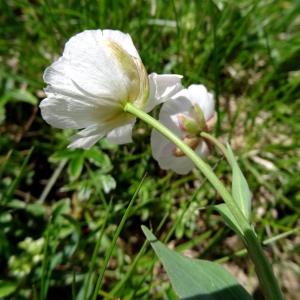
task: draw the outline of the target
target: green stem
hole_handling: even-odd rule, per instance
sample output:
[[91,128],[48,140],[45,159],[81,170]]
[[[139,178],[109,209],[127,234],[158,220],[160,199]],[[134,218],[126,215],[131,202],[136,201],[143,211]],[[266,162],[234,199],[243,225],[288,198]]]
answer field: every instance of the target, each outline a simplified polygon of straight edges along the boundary
[[228,155],[227,151],[225,147],[218,139],[211,135],[205,132],[203,132],[201,133],[201,137],[202,137],[208,141],[214,144],[224,156],[230,165],[231,162],[228,156]]
[[230,193],[226,189],[222,183],[215,174],[209,165],[202,160],[194,151],[179,138],[174,134],[166,127],[146,113],[129,103],[128,102],[124,108],[124,111],[128,112],[142,120],[158,131],[175,144],[185,155],[191,159],[196,166],[204,175],[210,182],[222,197],[236,219],[243,231],[251,230],[251,227],[240,209],[236,204]]
[[158,131],[177,146],[185,155],[191,159],[198,169],[199,169],[221,196],[236,220],[239,224],[242,232],[241,233],[248,251],[250,257],[254,263],[261,287],[267,300],[283,300],[282,295],[276,279],[273,273],[272,268],[264,254],[261,246],[251,226],[229,192],[215,174],[209,165],[202,160],[193,150],[167,128],[155,119],[130,103],[127,103],[124,108],[124,111],[129,113],[140,119]]
[[250,257],[255,266],[256,273],[258,277],[260,284],[262,290],[266,299],[267,300],[283,300],[283,296],[279,285],[273,272],[272,267],[264,253],[262,246],[253,230],[244,232],[246,243],[247,250]]
[[[273,236],[263,241],[262,244],[264,246],[275,243],[276,242],[281,239],[285,238],[293,234],[300,233],[300,227],[298,227],[282,233],[275,236]],[[233,257],[242,257],[246,255],[247,253],[247,249],[245,248],[242,249],[237,251],[229,255],[227,255],[218,259],[214,260],[214,262],[220,263],[224,263],[228,261]]]

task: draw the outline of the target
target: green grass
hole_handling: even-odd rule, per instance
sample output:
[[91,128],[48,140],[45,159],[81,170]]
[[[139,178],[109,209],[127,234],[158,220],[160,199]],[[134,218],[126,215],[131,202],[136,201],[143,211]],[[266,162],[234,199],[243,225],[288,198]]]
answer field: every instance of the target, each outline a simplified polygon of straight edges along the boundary
[[[170,172],[162,171],[151,157],[149,142],[150,129],[139,121],[134,132],[134,143],[118,147],[101,140],[91,151],[66,150],[71,132],[53,129],[42,120],[37,105],[43,97],[43,70],[62,53],[64,44],[72,35],[85,29],[104,28],[118,29],[130,33],[139,51],[148,72],[184,74],[184,84],[202,83],[215,93],[219,121],[216,133],[222,141],[229,140],[236,152],[253,194],[253,220],[261,240],[276,239],[267,248],[283,286],[286,299],[297,299],[298,290],[295,281],[300,272],[297,251],[297,229],[299,225],[300,85],[300,5],[298,1],[203,0],[185,1],[137,1],[14,0],[0,2],[1,15],[0,64],[0,295],[7,295],[7,299],[75,299],[83,299],[84,289],[94,289],[100,271],[108,260],[98,299],[176,299],[163,272],[145,241],[139,225],[144,224],[153,228],[157,236],[168,241],[179,250],[200,258],[226,261],[234,272],[233,264],[248,276],[255,278],[253,267],[245,256],[235,255],[242,248],[212,209],[212,205],[221,201],[215,192],[197,171],[182,177]],[[222,180],[230,186],[230,169],[216,151],[207,159]],[[139,192],[133,203],[121,232],[115,233],[129,203],[138,188]],[[252,291],[257,287],[250,279],[245,285]]]

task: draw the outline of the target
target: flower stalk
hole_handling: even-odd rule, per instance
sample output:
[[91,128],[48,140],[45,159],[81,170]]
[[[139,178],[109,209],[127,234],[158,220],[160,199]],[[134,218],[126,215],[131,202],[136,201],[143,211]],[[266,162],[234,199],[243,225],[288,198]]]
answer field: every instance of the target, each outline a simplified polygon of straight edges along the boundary
[[240,225],[243,231],[251,230],[251,226],[247,221],[239,207],[236,206],[234,201],[230,193],[229,193],[208,164],[201,159],[193,150],[180,139],[175,135],[166,127],[146,113],[129,103],[127,103],[124,108],[124,111],[129,113],[144,121],[146,123],[158,131],[171,141],[187,156],[193,161],[196,166],[204,175],[219,193],[232,212],[232,213]]
[[215,174],[209,165],[205,162],[186,144],[166,127],[146,113],[128,102],[124,107],[124,111],[140,119],[155,129],[176,145],[196,166],[203,174],[217,191],[223,199],[241,228],[240,234],[247,248],[249,255],[255,266],[256,272],[263,292],[265,296],[266,300],[281,300],[283,299],[281,291],[270,264],[265,256],[260,243],[252,227],[241,210],[236,204],[231,194],[227,190],[223,184]]

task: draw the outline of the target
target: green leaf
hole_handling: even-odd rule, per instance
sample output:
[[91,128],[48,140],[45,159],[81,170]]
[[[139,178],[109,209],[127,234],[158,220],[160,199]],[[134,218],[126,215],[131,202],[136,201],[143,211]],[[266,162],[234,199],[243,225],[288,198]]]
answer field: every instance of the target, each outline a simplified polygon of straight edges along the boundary
[[19,89],[18,89],[11,91],[9,94],[10,98],[16,101],[19,101],[28,103],[33,105],[37,105],[38,101],[36,97],[30,92],[27,90]]
[[24,209],[26,206],[26,202],[20,200],[14,199],[8,202],[10,203],[7,203],[7,207],[14,209]]
[[227,143],[227,148],[228,156],[232,169],[233,174],[232,175],[232,194],[234,199],[239,206],[242,211],[247,219],[250,220],[251,208],[251,200],[252,196],[247,182],[237,162],[230,146]]
[[90,148],[92,149],[85,150],[84,156],[85,154],[85,156],[90,162],[99,167],[101,167],[101,171],[104,173],[108,172],[112,169],[112,165],[110,160],[108,156],[103,152],[96,148]]
[[105,193],[109,193],[111,190],[116,188],[116,183],[114,179],[111,175],[100,175],[100,179],[103,189]]
[[154,250],[161,261],[171,281],[173,288],[180,298],[186,300],[216,300],[220,299],[225,300],[248,300],[253,299],[241,285],[237,282],[235,278],[220,265],[216,263],[208,261],[188,258],[174,251],[169,249],[164,245],[144,226],[141,227],[143,231]]
[[78,155],[72,159],[70,161],[68,167],[68,172],[71,178],[71,180],[75,180],[78,179],[82,171],[84,164],[84,156],[82,152],[80,153],[78,153]]
[[49,160],[52,162],[57,162],[63,160],[69,160],[74,158],[81,154],[83,151],[80,149],[75,149],[71,151],[70,149],[62,149],[57,151],[52,155],[50,156]]
[[40,217],[46,214],[46,207],[41,203],[37,203],[37,202],[35,203],[31,203],[26,205],[26,211],[34,216],[39,217]]
[[225,203],[221,203],[223,204],[215,205],[214,207],[222,217],[226,225],[238,234],[242,234],[242,231],[239,225],[236,221],[234,217],[229,209]]
[[21,89],[15,89],[6,93],[4,97],[1,98],[1,106],[4,107],[4,105],[10,101],[23,102],[28,103],[33,105],[37,105],[38,101],[37,97],[35,97],[32,93],[27,90]]
[[0,298],[8,296],[13,293],[16,289],[17,288],[17,284],[13,282],[7,281],[2,281],[1,279],[0,284]]
[[70,206],[71,208],[70,200],[68,199],[61,199],[54,204],[52,208],[52,216],[53,220],[54,220],[63,214],[67,214],[70,213]]

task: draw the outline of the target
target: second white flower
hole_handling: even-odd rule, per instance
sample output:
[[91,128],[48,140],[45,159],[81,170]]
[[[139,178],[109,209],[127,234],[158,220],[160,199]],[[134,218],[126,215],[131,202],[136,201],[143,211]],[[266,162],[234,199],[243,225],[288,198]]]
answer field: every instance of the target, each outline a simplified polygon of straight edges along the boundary
[[[203,157],[207,155],[209,151],[207,143],[200,137],[201,131],[211,131],[215,123],[216,118],[213,95],[202,85],[190,85],[188,89],[184,89],[179,92],[169,101],[163,104],[159,117],[159,121],[168,128],[188,145],[199,155]],[[193,165],[192,161],[181,152],[176,146],[157,131],[153,129],[151,136],[151,145],[153,157],[157,160],[161,168],[166,170],[170,169],[179,174],[186,174],[192,170]]]

